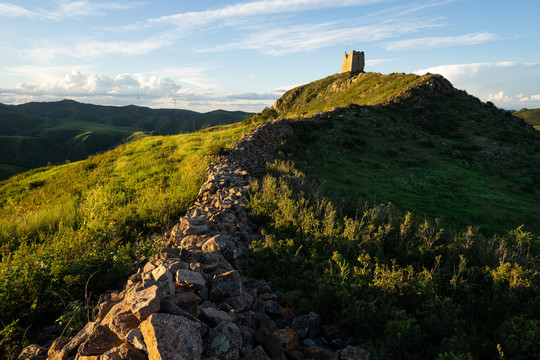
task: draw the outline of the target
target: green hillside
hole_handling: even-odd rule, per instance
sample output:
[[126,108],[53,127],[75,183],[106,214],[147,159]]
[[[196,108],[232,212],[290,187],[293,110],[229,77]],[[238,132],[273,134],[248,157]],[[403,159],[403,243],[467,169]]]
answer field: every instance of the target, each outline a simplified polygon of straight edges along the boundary
[[85,158],[92,154],[110,149],[127,140],[144,135],[139,130],[127,127],[118,127],[105,124],[95,123],[77,120],[59,120],[35,116],[0,107],[0,135],[2,139],[0,143],[0,179],[6,178],[18,172],[49,164],[62,163],[66,161],[77,161]]
[[427,83],[434,78],[438,78],[438,75],[430,75],[420,76],[412,74],[395,73],[386,75],[370,72],[353,75],[349,73],[339,73],[317,81],[291,89],[275,102],[274,107],[280,117],[287,117],[292,118],[309,116],[321,111],[326,111],[336,107],[346,106],[351,104],[364,105],[373,105],[387,101],[412,87]]
[[[287,138],[274,162],[269,165],[265,177],[254,185],[251,201],[252,218],[263,226],[266,241],[253,244],[258,260],[254,275],[271,280],[297,314],[315,311],[323,315],[323,323],[340,326],[354,342],[370,350],[374,359],[484,359],[503,358],[532,359],[538,355],[540,332],[540,191],[537,186],[540,181],[540,134],[511,114],[453,88],[450,83],[440,76],[358,74],[351,83],[346,75],[337,75],[302,86],[284,95],[273,108],[281,115],[295,118],[294,133]],[[345,107],[310,118],[300,118],[295,115],[319,113],[337,105]],[[349,95],[363,88],[362,96],[350,100]],[[382,93],[390,96],[395,102],[386,102]],[[374,107],[348,104],[381,104]],[[339,93],[335,84],[345,87]],[[373,91],[365,90],[375,84]]]
[[57,323],[60,330],[69,324],[66,335],[70,335],[86,320],[84,307],[85,295],[92,294],[91,301],[106,290],[117,288],[134,269],[134,261],[162,246],[151,234],[163,232],[191,206],[206,176],[206,165],[218,156],[222,149],[230,147],[249,127],[245,122],[186,134],[170,136],[150,136],[124,144],[108,152],[91,156],[85,160],[57,166],[38,168],[12,177],[0,183],[0,357],[13,352],[22,341],[34,341],[43,327]]
[[93,154],[111,149],[125,141],[144,136],[148,133],[159,134],[175,134],[194,131],[206,127],[225,124],[229,124],[243,120],[249,113],[218,110],[202,114],[186,110],[157,110],[134,106],[120,107],[83,104],[70,100],[57,102],[31,103],[14,106],[0,106],[0,135],[2,139],[0,146],[0,179],[4,179],[14,174],[36,167],[73,161],[81,160]]
[[514,112],[514,115],[523,119],[529,124],[535,127],[536,130],[540,130],[540,108],[538,109],[525,109],[525,108],[518,111]]
[[29,114],[56,119],[75,119],[95,123],[134,128],[142,131],[151,132],[156,135],[166,135],[190,132],[206,127],[229,124],[241,121],[250,114],[245,112],[217,110],[205,113],[179,109],[154,109],[132,105],[128,106],[104,106],[80,103],[72,100],[65,100],[57,102],[34,102],[16,106],[12,109]]

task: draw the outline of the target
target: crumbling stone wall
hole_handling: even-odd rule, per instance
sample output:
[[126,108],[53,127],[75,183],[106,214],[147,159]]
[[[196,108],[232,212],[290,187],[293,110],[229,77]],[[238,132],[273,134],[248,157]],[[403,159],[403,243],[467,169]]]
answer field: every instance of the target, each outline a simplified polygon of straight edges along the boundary
[[209,165],[207,180],[201,188],[195,203],[165,237],[167,244],[157,255],[143,263],[137,273],[132,275],[123,289],[102,295],[90,322],[74,338],[60,337],[47,349],[34,345],[25,348],[18,359],[74,359],[78,360],[117,359],[280,359],[369,359],[368,353],[344,340],[337,326],[320,326],[320,315],[313,313],[296,317],[291,309],[280,305],[278,297],[268,282],[244,277],[242,270],[250,260],[249,242],[262,238],[256,226],[249,220],[246,210],[250,186],[250,172],[260,172],[271,158],[284,135],[291,130],[290,121],[281,119],[261,125],[249,132],[230,149],[228,155],[219,161]]

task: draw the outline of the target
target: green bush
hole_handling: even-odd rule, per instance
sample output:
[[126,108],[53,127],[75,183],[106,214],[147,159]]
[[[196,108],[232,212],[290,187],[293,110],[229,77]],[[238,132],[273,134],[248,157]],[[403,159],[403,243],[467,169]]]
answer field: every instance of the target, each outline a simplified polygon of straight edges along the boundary
[[[536,349],[535,337],[540,316],[540,278],[537,267],[539,239],[519,228],[504,237],[484,238],[472,226],[461,232],[448,231],[440,227],[437,221],[419,219],[410,213],[402,214],[391,205],[364,206],[358,214],[350,216],[337,195],[330,195],[311,181],[290,162],[276,161],[269,165],[267,176],[253,184],[250,207],[253,218],[262,224],[266,240],[251,244],[259,261],[254,275],[270,279],[279,290],[290,294],[288,298],[297,312],[318,311],[326,322],[337,322],[359,343],[374,351],[376,358],[393,359],[401,358],[480,359],[497,358],[499,349],[514,358],[530,358],[529,348]],[[521,338],[508,338],[503,332],[518,334],[520,328],[527,334]]]

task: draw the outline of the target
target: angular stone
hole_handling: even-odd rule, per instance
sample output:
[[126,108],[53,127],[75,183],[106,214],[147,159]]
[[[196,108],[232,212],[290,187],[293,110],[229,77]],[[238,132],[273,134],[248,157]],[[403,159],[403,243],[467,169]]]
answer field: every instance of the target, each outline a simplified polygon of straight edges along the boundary
[[259,345],[252,351],[250,355],[245,358],[245,360],[270,360],[263,348]]
[[239,359],[240,349],[233,341],[223,334],[220,333],[214,329],[210,329],[208,334],[205,338],[204,343],[204,354],[205,358],[216,358],[222,360],[235,360]]
[[166,293],[170,294],[174,294],[175,291],[173,279],[173,274],[169,271],[167,266],[166,266],[162,264],[152,271],[152,275],[154,279],[160,283],[166,284],[163,286],[167,289]]
[[184,310],[195,316],[198,316],[198,305],[203,302],[200,297],[194,293],[190,291],[184,292],[178,292],[170,297],[170,301],[178,306]]
[[293,321],[293,329],[297,332],[300,339],[312,338],[318,334],[320,330],[320,315],[319,315],[311,311],[308,315],[304,315],[296,317]]
[[335,358],[337,360],[369,360],[370,356],[369,352],[360,347],[350,345],[345,348],[338,351]]
[[148,357],[142,352],[127,344],[123,344],[119,346],[110,350],[102,355],[99,359],[102,360],[148,360]]
[[36,344],[31,344],[24,348],[20,354],[17,359],[20,360],[45,360],[47,355],[47,350],[43,347],[40,346]]
[[162,264],[153,270],[152,269],[152,274],[155,280],[165,282],[172,281],[173,277],[173,276],[165,265]]
[[280,357],[282,352],[281,341],[277,336],[268,333],[266,329],[262,328],[257,331],[255,335],[255,339],[259,345],[261,345],[265,351],[272,359],[276,359]]
[[176,283],[179,287],[191,290],[197,291],[203,289],[201,288],[207,284],[203,277],[199,272],[188,270],[182,270],[177,271],[177,278]]
[[103,320],[101,324],[103,325],[107,325],[121,340],[125,340],[125,337],[129,331],[140,326],[140,320],[131,312],[131,304],[125,302],[121,302],[114,306]]
[[145,320],[149,316],[154,313],[158,312],[160,308],[161,297],[159,295],[159,290],[158,286],[154,285],[150,287],[136,292],[131,294],[129,301],[131,305],[131,310],[134,315],[141,321]]
[[54,340],[54,341],[48,351],[47,356],[48,358],[55,359],[60,358],[60,353],[64,346],[68,343],[69,343],[70,339],[69,337],[61,336]]
[[156,313],[152,315],[141,324],[140,328],[146,344],[150,360],[166,359],[169,360],[192,359],[200,359],[202,354],[203,346],[202,348],[201,327],[199,324],[184,317],[167,314]]
[[215,329],[217,331],[221,334],[225,336],[233,343],[241,349],[243,345],[243,341],[241,332],[239,327],[234,323],[225,321],[218,324]]
[[322,348],[323,347],[317,346],[311,346],[313,347],[309,347],[304,350],[304,356],[309,359],[318,360],[329,360],[333,359],[334,355],[330,350]]
[[85,325],[85,327],[76,334],[62,349],[59,353],[57,353],[59,359],[66,359],[70,356],[75,355],[79,347],[83,342],[87,340],[90,335],[99,324],[98,322],[90,322]]
[[143,337],[141,330],[139,328],[130,330],[126,336],[126,341],[132,345],[136,348],[142,351],[147,352],[146,344]]
[[93,331],[85,342],[81,344],[78,350],[78,355],[83,356],[87,356],[103,354],[107,351],[120,345],[123,343],[114,332],[104,325],[98,325]]
[[214,276],[214,278],[210,290],[210,299],[217,301],[227,297],[242,295],[244,291],[243,286],[241,280],[240,274],[237,270],[233,270]]
[[151,261],[147,262],[143,268],[143,272],[145,273],[149,273],[153,271],[156,267]]
[[227,238],[221,235],[216,235],[206,241],[202,246],[202,251],[206,253],[211,252],[218,251],[216,252],[223,251],[227,246]]
[[228,314],[226,312],[211,308],[203,308],[201,309],[201,313],[200,315],[201,319],[210,325],[215,326],[220,323],[223,322],[230,322],[232,321],[232,317]]
[[298,346],[298,337],[297,332],[290,328],[284,328],[273,332],[272,334],[276,336],[280,339],[282,346],[285,350],[292,350],[297,348]]
[[228,297],[222,300],[228,304],[237,312],[241,312],[246,310],[250,308],[253,302],[253,298],[250,294],[246,293],[245,294],[237,296]]

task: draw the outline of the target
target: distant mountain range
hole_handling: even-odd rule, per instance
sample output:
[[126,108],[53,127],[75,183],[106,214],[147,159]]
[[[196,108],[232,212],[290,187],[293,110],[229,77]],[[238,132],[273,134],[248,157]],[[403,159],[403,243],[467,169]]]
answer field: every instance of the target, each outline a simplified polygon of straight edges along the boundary
[[56,102],[35,102],[19,105],[0,105],[0,180],[17,173],[40,166],[84,159],[92,154],[113,148],[122,142],[150,134],[157,135],[167,135],[190,132],[206,127],[235,123],[246,118],[250,113],[235,111],[218,110],[205,113],[176,109],[153,109],[131,105],[121,107],[84,104],[69,99]]

